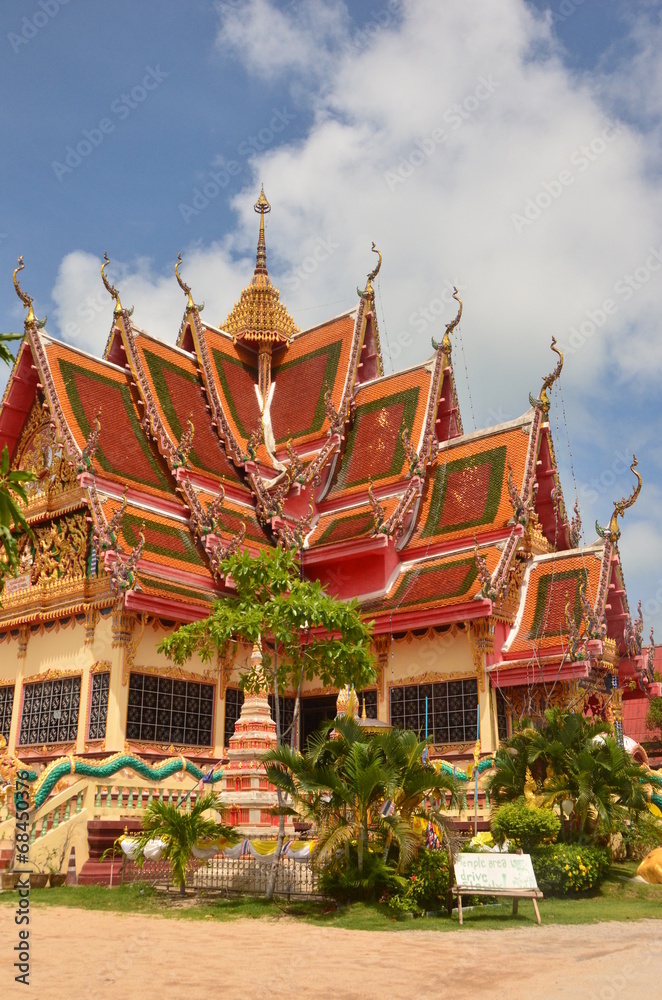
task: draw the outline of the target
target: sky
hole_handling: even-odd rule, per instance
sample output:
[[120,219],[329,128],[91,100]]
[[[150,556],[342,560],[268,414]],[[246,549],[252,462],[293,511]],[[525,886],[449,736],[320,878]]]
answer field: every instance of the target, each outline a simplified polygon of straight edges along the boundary
[[594,522],[608,523],[614,501],[629,493],[635,480],[628,467],[636,451],[644,484],[640,498],[621,523],[620,551],[632,611],[642,599],[646,633],[655,624],[662,642],[662,408],[659,401],[662,370],[662,0],[202,0],[145,2],[85,0],[5,0],[0,9],[0,330],[21,330],[24,312],[10,282],[19,253],[26,259],[21,279],[49,333],[99,355],[112,320],[112,304],[98,277],[104,250],[112,260],[108,272],[138,326],[174,343],[186,302],[172,272],[180,250],[183,275],[212,325],[223,321],[252,272],[257,231],[253,206],[262,182],[273,210],[267,219],[268,270],[302,330],[353,307],[373,263],[372,240],[384,255],[375,291],[387,372],[424,360],[455,311],[451,288],[459,287],[465,310],[454,344],[454,365],[465,431],[502,422],[523,414],[556,360],[549,347],[553,335],[566,354],[563,374],[553,393],[550,421],[568,509],[578,498],[587,544],[595,538]]

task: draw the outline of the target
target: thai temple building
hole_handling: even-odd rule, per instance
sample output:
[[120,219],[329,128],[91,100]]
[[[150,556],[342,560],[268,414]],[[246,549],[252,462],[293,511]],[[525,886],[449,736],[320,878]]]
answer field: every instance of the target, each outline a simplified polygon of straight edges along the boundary
[[[453,337],[463,306],[433,341],[430,360],[393,374],[384,374],[373,286],[382,254],[350,310],[311,329],[300,330],[269,277],[263,220],[270,208],[263,191],[256,205],[259,229],[255,271],[226,319],[208,324],[175,265],[185,304],[181,324],[168,344],[149,334],[149,317],[133,317],[101,265],[112,322],[102,358],[51,338],[22,287],[22,258],[13,277],[27,311],[24,336],[0,408],[0,449],[7,444],[12,468],[36,472],[25,514],[32,532],[19,535],[20,570],[0,596],[0,733],[4,739],[5,776],[18,761],[40,776],[41,808],[114,755],[180,774],[182,787],[230,756],[243,702],[239,681],[254,651],[235,647],[209,665],[194,659],[180,669],[156,650],[178,625],[204,617],[233,586],[221,576],[221,562],[230,552],[285,545],[298,551],[304,573],[341,598],[356,598],[366,619],[374,622],[375,683],[357,698],[367,717],[432,736],[432,754],[465,767],[476,751],[488,759],[516,720],[559,704],[608,718],[622,734],[624,700],[659,692],[642,645],[643,621],[632,617],[619,557],[620,519],[642,488],[635,460],[633,494],[615,504],[595,538],[584,544],[577,506],[570,514],[562,491],[549,420],[550,396],[564,360],[553,342],[556,366],[534,396],[522,387],[523,416],[498,426],[464,433],[453,368]],[[300,746],[322,719],[335,717],[338,691],[313,683],[304,686],[298,732]],[[112,767],[104,765],[111,791],[89,792],[89,817],[103,815],[111,801],[124,805]],[[264,709],[264,697],[241,726],[245,734]],[[293,692],[283,692],[284,723],[293,716]]]

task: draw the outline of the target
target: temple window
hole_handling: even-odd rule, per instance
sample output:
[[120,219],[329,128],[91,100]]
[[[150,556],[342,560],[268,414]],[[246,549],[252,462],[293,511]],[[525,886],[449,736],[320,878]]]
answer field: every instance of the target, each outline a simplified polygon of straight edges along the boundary
[[212,723],[214,692],[213,685],[131,672],[130,676],[126,734],[127,738],[150,742],[212,746]]
[[28,682],[24,686],[22,716],[18,744],[22,746],[31,745],[41,745],[75,741],[77,737],[78,720],[80,701],[81,676],[75,676],[40,682]]
[[15,687],[12,683],[11,685],[4,685],[0,686],[0,734],[7,742],[9,739],[11,723]]
[[109,672],[92,674],[92,682],[88,738],[92,740],[104,739],[106,732],[106,728],[109,692],[109,682],[110,676]]
[[390,688],[390,721],[393,726],[417,731],[423,739],[426,733],[437,743],[464,743],[476,740],[478,695],[476,679],[463,680],[394,687]]
[[495,689],[497,711],[498,735],[500,741],[508,738],[508,723],[506,705],[506,701],[504,696],[500,689]]

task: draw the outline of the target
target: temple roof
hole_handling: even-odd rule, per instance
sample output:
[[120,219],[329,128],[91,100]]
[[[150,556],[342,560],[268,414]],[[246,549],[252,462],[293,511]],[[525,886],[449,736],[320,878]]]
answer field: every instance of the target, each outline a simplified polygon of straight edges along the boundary
[[358,597],[364,614],[391,629],[501,615],[503,626],[497,658],[513,663],[537,656],[564,656],[570,624],[581,632],[588,615],[605,622],[606,635],[619,644],[629,612],[617,553],[618,519],[639,493],[619,502],[601,543],[579,550],[580,520],[567,521],[549,424],[549,390],[561,373],[562,355],[558,363],[524,416],[494,428],[463,434],[453,370],[452,335],[463,309],[449,322],[430,360],[399,372],[383,375],[373,283],[382,261],[378,263],[353,309],[301,332],[280,302],[267,272],[263,217],[269,209],[263,191],[256,206],[261,223],[254,274],[221,329],[203,323],[190,289],[175,270],[187,303],[175,346],[164,343],[134,324],[102,267],[102,279],[114,302],[111,331],[103,360],[42,334],[26,295],[26,334],[0,410],[0,434],[14,452],[30,407],[44,407],[78,477],[78,503],[88,503],[108,572],[123,568],[126,607],[160,610],[169,617],[191,620],[205,614],[213,597],[224,593],[220,565],[226,554],[241,547],[256,551],[281,542],[300,550],[304,573],[343,597]]

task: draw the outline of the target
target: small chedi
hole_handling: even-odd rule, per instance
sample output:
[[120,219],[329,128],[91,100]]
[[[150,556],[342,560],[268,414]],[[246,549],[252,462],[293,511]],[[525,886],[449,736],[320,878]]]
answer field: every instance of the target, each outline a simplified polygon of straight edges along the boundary
[[[261,690],[253,694],[246,694],[239,719],[235,722],[234,733],[230,739],[227,753],[228,761],[224,768],[223,790],[220,795],[224,821],[239,828],[247,837],[271,835],[278,820],[271,811],[277,804],[277,793],[268,782],[262,761],[266,753],[277,746],[276,725],[272,717],[265,683]],[[256,643],[251,658],[252,666],[259,670],[262,659],[260,648]],[[289,832],[293,832],[289,816],[286,822]]]

